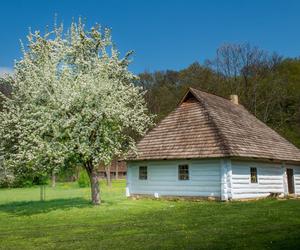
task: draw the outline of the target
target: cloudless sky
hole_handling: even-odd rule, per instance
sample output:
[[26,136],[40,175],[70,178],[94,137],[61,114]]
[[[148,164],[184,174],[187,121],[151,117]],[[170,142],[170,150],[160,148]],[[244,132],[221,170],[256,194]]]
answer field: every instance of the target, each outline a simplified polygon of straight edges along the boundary
[[248,42],[270,52],[275,51],[281,55],[291,57],[300,57],[300,1],[286,0],[279,1],[275,0],[222,0],[200,0],[196,1],[188,0],[138,0],[107,0],[103,1],[83,0],[25,0],[3,0],[0,5],[0,72],[12,68],[14,60],[21,58],[19,39],[24,41],[29,27],[43,31],[46,25],[53,25],[55,13],[59,21],[63,21],[65,25],[69,25],[73,17],[77,20],[79,16],[87,18],[87,27],[97,22],[106,27],[112,28],[113,39],[123,56],[127,50],[135,50],[132,64],[130,68],[133,72],[138,73],[148,71],[172,69],[176,70],[181,69],[196,61],[202,62],[206,59],[214,57],[216,49],[224,43],[239,43]]

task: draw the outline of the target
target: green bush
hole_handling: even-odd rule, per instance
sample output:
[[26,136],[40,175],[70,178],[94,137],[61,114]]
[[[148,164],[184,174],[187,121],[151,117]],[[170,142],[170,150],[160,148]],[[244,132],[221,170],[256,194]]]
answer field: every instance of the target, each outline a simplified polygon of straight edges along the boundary
[[4,174],[0,172],[0,188],[5,188],[12,187],[16,188],[31,187],[35,185],[48,185],[50,181],[49,178],[49,176],[47,174],[39,175],[34,176],[29,174],[25,175],[14,176],[13,174],[8,174],[4,175]]
[[77,182],[78,182],[79,187],[81,187],[81,188],[90,186],[90,180],[88,175],[86,171],[85,170],[81,170],[79,174],[79,177]]
[[12,187],[18,188],[27,187],[32,187],[34,185],[33,181],[33,177],[25,176],[27,177],[23,176],[16,176],[12,185]]

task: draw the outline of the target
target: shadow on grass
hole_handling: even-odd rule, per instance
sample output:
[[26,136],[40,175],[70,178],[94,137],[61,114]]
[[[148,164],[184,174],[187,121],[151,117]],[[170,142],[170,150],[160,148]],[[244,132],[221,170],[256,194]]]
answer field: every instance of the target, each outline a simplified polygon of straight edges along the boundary
[[42,201],[32,201],[14,202],[3,204],[0,205],[0,211],[3,212],[10,213],[16,215],[32,215],[42,213],[47,213],[54,210],[67,210],[73,208],[77,208],[92,207],[91,203],[87,200],[82,198],[73,198],[69,199],[57,199]]

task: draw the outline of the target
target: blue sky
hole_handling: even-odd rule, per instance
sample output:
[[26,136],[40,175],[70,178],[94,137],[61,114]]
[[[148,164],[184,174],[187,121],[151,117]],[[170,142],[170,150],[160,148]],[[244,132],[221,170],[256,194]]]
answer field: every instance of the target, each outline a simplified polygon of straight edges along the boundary
[[177,70],[185,67],[195,61],[203,62],[205,59],[213,57],[217,48],[224,43],[237,43],[248,42],[269,51],[275,51],[281,55],[291,57],[296,57],[300,55],[300,1],[252,0],[247,1],[219,0],[194,1],[190,0],[164,0],[159,1],[153,0],[130,0],[126,1],[108,0],[104,1],[82,0],[43,0],[36,1],[32,0],[22,1],[7,0],[0,3],[0,72],[10,70],[13,66],[14,59],[19,59],[21,55],[20,50],[19,39],[25,40],[28,28],[44,30],[45,26],[53,24],[55,13],[59,21],[63,21],[66,25],[70,24],[71,20],[80,16],[87,18],[87,25],[90,26],[96,22],[112,29],[113,39],[122,54],[129,50],[135,50],[132,64],[129,68],[136,73],[147,71],[173,69]]

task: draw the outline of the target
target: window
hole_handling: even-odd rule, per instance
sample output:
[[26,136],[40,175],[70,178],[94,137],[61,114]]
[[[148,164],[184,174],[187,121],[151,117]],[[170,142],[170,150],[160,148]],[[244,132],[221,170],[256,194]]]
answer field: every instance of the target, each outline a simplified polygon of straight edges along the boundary
[[139,179],[142,180],[147,180],[147,166],[140,166],[139,169]]
[[178,168],[178,176],[179,180],[189,180],[189,166],[187,165],[179,165]]
[[250,168],[250,172],[251,178],[250,176],[251,182],[252,183],[257,183],[258,182],[257,175],[257,168],[250,167],[252,168]]

